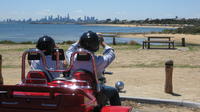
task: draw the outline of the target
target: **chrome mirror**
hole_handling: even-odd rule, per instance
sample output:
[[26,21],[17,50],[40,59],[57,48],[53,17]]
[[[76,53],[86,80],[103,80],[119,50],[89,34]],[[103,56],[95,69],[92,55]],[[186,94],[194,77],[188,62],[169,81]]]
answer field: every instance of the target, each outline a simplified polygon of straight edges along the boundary
[[115,83],[115,87],[120,93],[124,88],[124,82],[120,81],[118,81]]

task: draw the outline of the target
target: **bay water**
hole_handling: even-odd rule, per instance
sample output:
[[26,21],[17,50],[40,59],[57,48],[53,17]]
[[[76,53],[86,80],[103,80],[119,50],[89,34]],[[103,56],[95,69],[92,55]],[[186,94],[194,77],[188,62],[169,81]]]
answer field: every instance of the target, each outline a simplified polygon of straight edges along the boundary
[[[135,27],[126,27],[106,26],[92,26],[76,24],[0,24],[0,41],[5,40],[10,40],[16,42],[20,42],[29,41],[36,42],[40,36],[46,35],[50,36],[54,38],[56,42],[60,42],[67,41],[69,40],[74,41],[78,40],[81,35],[85,32],[89,31],[90,30],[96,32],[115,32],[130,33],[149,32],[156,32],[161,31],[166,28],[155,28]],[[144,40],[140,38],[116,38],[117,42],[127,42],[131,40],[134,40],[140,43]],[[105,38],[105,40],[109,43],[113,42],[112,41],[112,38]]]

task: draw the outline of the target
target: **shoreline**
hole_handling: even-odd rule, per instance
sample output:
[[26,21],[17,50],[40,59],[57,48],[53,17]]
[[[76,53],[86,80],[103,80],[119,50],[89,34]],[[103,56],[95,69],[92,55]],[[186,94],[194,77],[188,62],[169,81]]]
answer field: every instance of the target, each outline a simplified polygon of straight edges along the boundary
[[81,25],[92,26],[106,26],[121,27],[137,27],[152,28],[175,28],[173,29],[177,28],[181,28],[179,27],[176,25],[177,26],[169,25],[171,26],[167,25],[166,26],[159,24],[161,25],[149,25],[151,24],[147,25],[143,24],[139,25],[133,24],[83,24]]
[[173,40],[177,43],[181,43],[182,42],[182,38],[185,38],[187,44],[196,44],[200,45],[200,34],[196,35],[188,34],[147,34],[143,33],[145,34],[119,34],[119,37],[124,38],[148,38],[146,37],[151,36],[166,37],[173,37],[172,40]]
[[[117,34],[116,38],[142,38],[144,39],[150,36],[166,37],[172,37],[172,41],[173,39],[176,43],[180,43],[182,40],[182,38],[185,38],[186,42],[186,43],[191,44],[196,44],[200,45],[200,34],[192,35],[194,34],[172,34],[156,33],[117,33],[116,36]],[[30,41],[26,41],[18,42],[7,40],[0,40],[0,44],[35,44],[35,42]],[[66,43],[71,44],[75,42],[76,41],[70,40],[65,40],[61,42],[57,42],[62,44]],[[102,33],[106,35],[109,34],[107,35],[112,34],[110,35],[114,34],[115,36],[115,33]],[[106,38],[113,38],[111,37],[103,37]]]

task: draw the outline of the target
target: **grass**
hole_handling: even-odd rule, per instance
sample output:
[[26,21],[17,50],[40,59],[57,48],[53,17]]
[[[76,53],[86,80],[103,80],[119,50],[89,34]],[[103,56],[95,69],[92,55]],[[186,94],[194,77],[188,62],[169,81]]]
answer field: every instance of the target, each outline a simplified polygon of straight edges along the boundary
[[68,49],[70,46],[70,44],[63,44],[65,45],[61,44],[58,44],[58,47],[64,50],[64,51]]
[[[119,44],[115,45],[110,44],[108,45],[117,50],[127,50],[138,49],[142,47],[142,45],[138,44],[133,44],[133,45],[129,43],[117,43]],[[194,44],[187,44],[186,47],[188,47],[190,51],[195,51],[200,50],[200,45]],[[3,49],[0,49],[0,51],[23,51],[27,49],[27,46],[22,47],[24,48],[19,48],[5,49],[1,48]],[[63,43],[65,44],[61,43],[63,44],[57,44],[59,48],[66,50],[70,47],[71,44]],[[165,45],[151,45],[152,48],[166,48],[169,46]],[[29,45],[33,45],[32,49],[33,48],[35,47],[35,44],[26,44]],[[11,43],[14,45],[18,44],[20,43]],[[100,46],[100,51],[101,53],[102,49]],[[179,46],[174,46],[177,47]]]
[[157,63],[153,63],[149,64],[142,63],[140,64],[131,65],[134,67],[141,68],[155,68],[164,67],[164,64],[160,65],[162,64]]
[[[154,63],[150,64],[141,63],[139,64],[135,64],[123,65],[119,67],[126,68],[164,68],[165,66],[163,63],[162,65],[158,63]],[[200,65],[174,65],[174,68],[200,68]]]
[[0,44],[36,44],[34,42],[30,41],[18,42],[16,42],[8,40],[2,40],[1,42],[0,40]]
[[[187,43],[185,47],[188,47],[189,49],[189,51],[199,51],[200,49],[200,45],[199,44]],[[184,47],[180,44],[182,43],[176,43],[176,47]]]
[[15,48],[13,49],[0,49],[1,54],[3,52],[18,51],[21,52],[27,50],[29,48]]
[[131,45],[125,44],[127,45],[112,45],[110,46],[117,50],[129,50],[138,49],[142,47],[141,45]]
[[[200,45],[198,44],[187,44],[185,48],[187,48],[190,50],[188,51],[200,51]],[[151,49],[164,49],[168,50],[168,45],[151,45]],[[175,45],[175,48],[184,48],[183,46],[179,45]],[[169,50],[170,50],[170,49],[169,48]]]
[[20,68],[22,66],[20,65],[3,65],[2,68]]
[[[148,64],[143,63],[139,64],[135,64],[123,65],[119,67],[126,68],[163,68],[166,66],[164,64],[162,65],[156,63]],[[200,65],[174,65],[174,68],[200,68]],[[3,65],[2,68],[19,68],[22,66],[20,65]]]
[[200,50],[200,46],[196,46],[190,45],[189,47],[188,45],[189,51],[199,51]]
[[176,65],[173,67],[180,68],[200,68],[200,65]]
[[[126,65],[118,65],[118,67],[127,68],[135,68],[133,67],[142,68],[156,68],[163,67],[165,66],[163,61],[159,61],[157,62],[153,62],[148,64],[146,63],[140,63],[138,64],[130,63]],[[137,45],[121,44],[114,45],[110,44],[110,46],[114,48],[116,52],[122,52],[124,50],[135,50],[141,48],[141,45]],[[36,45],[31,44],[29,45],[23,45],[20,47],[15,47],[15,44],[12,49],[12,47],[8,49],[7,49],[3,47],[0,49],[0,53],[6,52],[5,53],[9,52],[14,53],[18,52],[22,52],[29,48],[30,47],[32,48]],[[189,65],[191,64],[181,65],[183,64],[177,65],[175,63],[174,67],[179,68],[200,68],[200,65]],[[188,44],[187,47],[189,48],[189,52],[198,51],[200,50],[200,46],[198,45]],[[65,51],[69,48],[71,44],[58,44],[59,48],[65,49],[63,50]],[[20,68],[20,65],[4,65],[3,68]],[[103,48],[101,47],[99,51],[98,50],[97,54],[101,54],[103,52]],[[5,56],[4,59],[6,58]],[[14,51],[16,52],[13,52]]]

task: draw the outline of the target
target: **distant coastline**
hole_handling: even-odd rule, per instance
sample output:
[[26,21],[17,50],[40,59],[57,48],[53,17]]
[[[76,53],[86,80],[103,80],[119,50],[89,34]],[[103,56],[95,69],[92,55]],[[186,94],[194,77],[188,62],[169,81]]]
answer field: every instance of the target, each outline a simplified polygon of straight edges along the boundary
[[[175,29],[178,28],[182,28],[183,26],[184,25],[176,24],[120,24],[108,23],[110,24],[102,23],[76,23],[60,22],[31,22],[29,23],[24,23],[27,24],[76,24],[80,25],[93,26],[106,26],[121,27],[138,27],[153,28],[171,28]],[[18,24],[16,23],[8,23],[11,24]],[[0,24],[6,24],[1,22],[0,22]],[[24,24],[23,22],[22,24]]]
[[32,22],[28,24],[75,24],[77,23],[73,23],[61,22],[41,22],[43,23],[39,22]]
[[[181,43],[182,38],[186,38],[185,39],[188,44],[193,44],[200,45],[200,34],[192,35],[194,34],[172,34],[156,33],[134,33],[136,34],[132,33],[134,34],[128,33],[122,33],[120,34],[121,33],[117,34],[117,38],[141,38],[145,39],[149,36],[153,36],[166,37],[173,37],[172,39],[177,43]],[[0,40],[0,45],[3,44],[35,44],[35,42],[33,41],[26,41],[18,42],[7,40]],[[60,44],[71,44],[75,42],[76,41],[70,40],[65,41],[57,42]],[[104,37],[107,38],[112,38],[110,37]],[[122,41],[121,43],[123,43]]]
[[29,24],[77,24],[81,25],[94,26],[106,26],[121,27],[138,27],[153,28],[179,28],[183,26],[176,24],[168,25],[170,24],[106,24],[102,23],[104,24],[99,23],[101,24],[95,23],[74,23],[60,22],[32,22]]
[[83,24],[81,25],[94,26],[107,26],[122,27],[138,27],[153,28],[178,28],[182,26],[176,25],[170,25],[156,24]]

